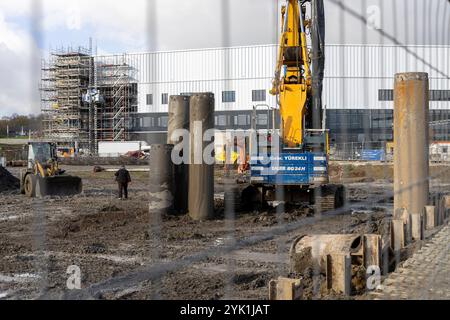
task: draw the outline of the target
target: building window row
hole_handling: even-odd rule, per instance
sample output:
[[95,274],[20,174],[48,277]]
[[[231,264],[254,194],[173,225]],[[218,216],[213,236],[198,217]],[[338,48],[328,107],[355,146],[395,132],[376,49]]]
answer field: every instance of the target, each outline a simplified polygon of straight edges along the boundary
[[366,109],[368,110],[360,109],[349,109],[345,110],[328,109],[326,112],[327,128],[333,131],[339,131],[341,132],[355,129],[360,130],[381,129],[392,128],[393,124],[393,110],[388,110]]
[[228,103],[235,102],[235,91],[223,91],[222,94],[222,102],[224,103]]
[[[265,102],[266,100],[266,90],[252,90],[252,102]],[[222,102],[225,103],[235,102],[236,100],[236,92],[234,91],[223,91],[222,94]]]
[[[216,113],[214,117],[215,126],[220,129],[237,127],[243,129],[250,128],[252,121],[252,112],[241,112],[237,111],[235,112],[231,112],[227,114]],[[168,126],[168,116],[163,114],[153,114],[149,115],[139,115],[133,118],[133,127],[137,130],[151,130],[153,127],[157,130],[162,130]],[[271,118],[267,113],[259,113],[258,111],[255,121],[257,126],[261,128],[266,128]]]
[[262,102],[266,101],[266,90],[252,90],[252,101],[255,102]]
[[146,105],[152,105],[153,103],[153,95],[151,94],[147,94],[146,97]]
[[167,93],[163,93],[162,96],[162,105],[167,105],[168,103],[168,95]]
[[[432,101],[450,101],[450,90],[430,90],[429,93],[429,100]],[[394,90],[390,89],[380,89],[378,92],[378,100],[381,101],[393,101],[394,99]]]
[[[266,100],[266,90],[252,90],[252,102],[265,102]],[[222,91],[222,102],[225,103],[232,103],[236,102],[236,92],[234,91]],[[168,93],[163,93],[161,96],[161,104],[163,105],[167,105],[168,103],[169,97]],[[146,105],[148,106],[153,105],[153,94],[147,94],[146,97]],[[181,95],[190,96],[193,94],[191,93],[181,93]]]

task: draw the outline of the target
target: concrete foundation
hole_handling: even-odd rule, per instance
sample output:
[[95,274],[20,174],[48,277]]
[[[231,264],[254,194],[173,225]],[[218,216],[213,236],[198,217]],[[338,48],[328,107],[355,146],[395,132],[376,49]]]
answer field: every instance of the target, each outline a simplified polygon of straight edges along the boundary
[[326,264],[327,266],[326,271],[327,289],[331,290],[332,289],[336,292],[341,293],[348,296],[351,294],[351,289],[352,271],[351,258],[350,254],[333,253],[326,256]]
[[312,235],[302,236],[293,241],[290,251],[291,271],[301,273],[307,268],[312,268],[326,274],[327,288],[350,296],[352,289],[352,273],[353,267],[357,267],[364,266],[366,269],[372,266],[381,266],[381,254],[382,248],[380,235],[370,234],[365,235],[345,234],[336,234],[332,235],[323,234],[319,235]]
[[301,298],[302,290],[301,283],[300,279],[295,279],[280,277],[276,280],[271,280],[269,283],[269,300],[298,300]]
[[423,227],[423,215],[421,214],[412,214],[411,217],[411,230],[412,234],[411,234],[413,242],[414,241],[419,241],[423,239],[424,228]]
[[[320,269],[322,273],[325,273],[327,268],[327,255],[363,255],[363,236],[360,235],[348,234],[337,235],[333,234],[322,234],[320,235],[309,235],[297,238],[291,247],[290,253],[291,255],[291,266],[293,271],[298,272],[302,272],[304,268],[310,266],[311,264]],[[297,265],[300,261],[296,258],[296,254],[302,257],[306,264],[305,266]],[[309,257],[305,259],[308,255]]]
[[446,195],[442,197],[442,202],[441,209],[439,217],[439,224],[443,224],[448,219],[450,210],[450,196],[448,195]]
[[424,208],[425,226],[426,230],[428,230],[432,229],[437,226],[436,221],[436,207],[434,206],[427,206]]
[[403,233],[402,238],[403,243],[402,247],[403,247],[412,242],[412,222],[411,215],[406,208],[399,208],[395,210],[394,215],[394,219],[397,220],[401,220],[403,224]]
[[417,237],[420,233],[421,224],[419,223],[420,219],[415,215],[419,215],[423,212],[423,208],[428,205],[429,195],[429,128],[428,124],[429,120],[429,86],[427,73],[401,73],[395,75],[394,96],[394,213],[399,209],[405,208],[413,217],[411,226],[413,235]]
[[373,266],[377,266],[381,268],[382,252],[382,241],[380,235],[372,234],[364,235],[364,263],[366,268]]
[[401,249],[405,246],[404,231],[404,224],[403,220],[399,219],[394,219],[392,220],[391,221],[391,246],[394,252],[400,252]]

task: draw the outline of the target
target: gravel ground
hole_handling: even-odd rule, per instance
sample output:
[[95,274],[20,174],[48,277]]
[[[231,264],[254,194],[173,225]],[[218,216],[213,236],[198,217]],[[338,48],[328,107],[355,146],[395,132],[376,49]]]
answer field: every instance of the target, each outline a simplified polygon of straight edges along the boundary
[[386,278],[378,289],[369,294],[364,298],[369,299],[397,300],[399,299],[406,300],[450,300],[450,294],[450,229],[449,225],[445,225],[440,231],[427,241],[424,241],[421,248],[408,259],[399,265],[399,267]]
[[[382,169],[380,176],[370,177],[358,175],[356,181],[346,183],[349,200],[347,209],[340,215],[324,215],[312,218],[312,209],[307,207],[291,207],[279,214],[275,208],[260,212],[239,212],[234,221],[221,218],[196,223],[186,216],[165,216],[157,226],[150,227],[151,217],[148,211],[148,194],[146,190],[149,172],[131,172],[133,181],[130,187],[130,199],[126,201],[117,200],[113,172],[92,173],[92,167],[79,167],[65,166],[66,170],[82,177],[84,192],[79,196],[30,199],[15,192],[0,194],[0,299],[34,299],[43,296],[58,299],[67,295],[67,268],[72,265],[80,266],[82,288],[87,288],[97,283],[157,264],[162,264],[162,276],[155,280],[142,279],[137,283],[101,291],[95,298],[108,299],[267,299],[269,279],[289,275],[289,264],[288,251],[293,239],[302,234],[313,233],[356,233],[379,232],[379,225],[390,220],[389,212],[392,207],[392,185]],[[228,253],[214,253],[215,248],[256,235],[268,234],[279,226],[303,221],[298,228]],[[216,170],[216,211],[223,217],[223,186],[220,182],[221,170]],[[310,283],[309,298],[342,298],[327,292],[312,292],[312,283],[307,275],[302,275],[305,284]],[[210,253],[203,258],[169,270],[174,264],[206,250]],[[11,172],[18,176],[18,169],[12,168]]]

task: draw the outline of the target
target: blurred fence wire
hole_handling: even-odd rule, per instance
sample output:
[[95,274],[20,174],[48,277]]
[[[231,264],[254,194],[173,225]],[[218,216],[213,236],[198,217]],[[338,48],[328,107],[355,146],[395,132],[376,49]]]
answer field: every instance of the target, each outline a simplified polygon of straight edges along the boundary
[[[450,0],[364,0],[360,1],[346,0],[325,0],[325,7],[327,22],[326,44],[341,45],[336,51],[339,57],[325,56],[335,67],[335,74],[325,72],[326,94],[334,91],[336,95],[325,100],[337,100],[336,105],[348,113],[327,109],[327,124],[333,123],[332,136],[339,134],[331,144],[331,160],[360,161],[380,161],[387,171],[393,158],[392,142],[392,115],[385,110],[392,110],[392,100],[389,93],[378,91],[392,89],[394,75],[386,72],[425,71],[429,73],[431,90],[450,91]],[[103,291],[125,289],[150,280],[157,293],[153,298],[165,298],[160,292],[161,280],[168,274],[193,265],[211,257],[225,256],[231,252],[270,240],[276,240],[277,254],[281,254],[286,246],[281,236],[307,225],[311,225],[321,220],[348,212],[348,207],[293,222],[287,222],[281,218],[283,207],[278,208],[276,225],[244,237],[237,235],[235,205],[232,198],[225,200],[225,216],[224,223],[228,242],[221,246],[210,246],[206,249],[173,261],[163,261],[160,257],[165,245],[162,236],[162,217],[153,217],[147,228],[153,242],[149,254],[149,263],[144,266],[97,283],[91,283],[81,291],[68,292],[65,298],[99,298]],[[47,207],[45,201],[36,200],[33,205],[33,249],[40,256],[35,266],[36,272],[42,276],[40,297],[45,297],[49,264],[46,254],[47,248]],[[431,107],[435,113],[430,123],[436,137],[442,137],[441,145],[437,141],[430,149],[431,161],[446,162],[450,149],[446,144],[449,135],[450,109],[450,98],[434,96]],[[145,31],[147,38],[147,51],[152,52],[161,51],[159,46],[163,41],[159,35],[167,22],[159,20],[158,7],[162,1],[148,0],[147,5],[147,27]],[[236,28],[231,28],[233,9],[239,8],[240,0],[221,0],[219,7],[221,19],[213,23],[220,24],[222,47],[232,47]],[[31,26],[35,41],[40,45],[45,37],[44,19],[52,19],[44,15],[45,0],[31,0]],[[363,110],[380,109],[377,120],[384,125],[374,129],[371,117],[361,118],[356,127],[352,126],[356,107]],[[245,5],[269,5],[272,15],[278,18],[274,20],[279,22],[279,8],[285,1],[247,1]],[[230,275],[226,288],[225,298],[233,298],[232,276],[236,273],[236,267],[232,259],[226,259],[227,271]],[[232,86],[232,71],[226,55],[219,63],[223,72],[222,79],[227,87]],[[40,64],[41,48],[36,48],[34,41],[31,46],[36,51],[30,65]],[[158,64],[148,71],[154,77],[165,72]],[[254,19],[264,19],[264,17],[255,17],[249,12],[247,21],[240,22],[243,29]],[[354,60],[349,59],[347,49],[354,47],[357,41],[362,47],[354,50]],[[429,182],[435,180],[448,172],[450,168],[428,177]],[[225,187],[225,192],[234,189],[233,180],[229,179]],[[288,266],[280,264],[279,275],[286,275]],[[355,95],[361,97],[359,106],[354,106]],[[276,195],[280,201],[285,198],[282,192]],[[216,103],[221,103],[221,97],[216,97]],[[398,65],[404,66],[407,70],[398,69]],[[205,1],[194,1],[203,6]],[[37,75],[31,75],[29,79],[36,79]],[[175,17],[170,23],[176,25]],[[248,39],[249,45],[253,44],[252,39]],[[371,136],[379,137],[372,141]],[[333,85],[339,89],[332,90]],[[386,200],[384,196],[378,200]]]

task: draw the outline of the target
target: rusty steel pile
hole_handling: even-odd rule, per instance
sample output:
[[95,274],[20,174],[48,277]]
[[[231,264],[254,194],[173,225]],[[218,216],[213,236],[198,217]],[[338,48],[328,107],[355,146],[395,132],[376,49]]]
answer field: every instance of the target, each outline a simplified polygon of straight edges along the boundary
[[[169,108],[168,145],[152,145],[150,153],[150,171],[152,172],[150,182],[150,210],[165,213],[188,214],[194,220],[204,220],[214,218],[214,164],[208,164],[204,162],[203,154],[209,143],[202,140],[206,131],[214,128],[214,93],[194,93],[190,98],[186,96],[171,96]],[[174,163],[172,157],[173,151],[181,158],[181,163]],[[188,137],[182,137],[177,130],[188,130],[191,129]],[[181,149],[173,149],[178,147],[184,145]],[[190,141],[182,141],[186,138]]]

